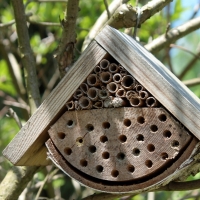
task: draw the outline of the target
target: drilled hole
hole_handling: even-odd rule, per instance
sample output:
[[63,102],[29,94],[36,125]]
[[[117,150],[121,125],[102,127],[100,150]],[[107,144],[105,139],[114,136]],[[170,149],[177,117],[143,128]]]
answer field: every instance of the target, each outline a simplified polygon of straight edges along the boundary
[[125,135],[121,135],[120,134],[119,139],[122,143],[126,142],[127,138]]
[[57,134],[60,139],[64,139],[65,137],[65,133],[61,132],[58,132]]
[[179,146],[179,142],[177,140],[173,140],[171,144],[172,147],[178,147]]
[[165,122],[167,120],[167,116],[164,114],[160,114],[158,117],[158,118],[161,122]]
[[150,128],[152,132],[156,132],[158,129],[159,128],[155,125],[151,125]]
[[168,158],[168,154],[166,152],[162,152],[164,153],[161,153],[161,159],[163,160],[167,160]]
[[96,151],[96,147],[93,145],[92,144],[89,148],[89,150],[91,153],[95,153]]
[[76,140],[77,147],[78,145],[79,147],[83,145],[83,141],[84,142],[82,137],[78,137]]
[[140,152],[141,151],[137,148],[134,148],[132,152],[134,156],[139,156]]
[[86,167],[88,163],[87,160],[83,159],[81,161],[80,159],[80,164],[82,167]]
[[103,173],[103,166],[99,165],[97,165],[96,168],[97,172],[101,173],[102,171]]
[[131,120],[129,119],[124,119],[124,125],[128,127],[131,126]]
[[117,154],[117,158],[120,160],[124,160],[125,158],[125,154],[121,152]]
[[67,146],[64,150],[65,154],[70,155],[71,155],[72,151],[72,149],[68,147]]
[[89,131],[90,132],[94,130],[94,126],[91,124],[87,124],[86,127],[87,131]]
[[108,122],[103,122],[102,127],[105,129],[109,129],[110,127],[110,123]]
[[137,118],[137,122],[140,124],[144,124],[145,122],[145,121],[144,117],[140,116]]
[[110,156],[109,152],[104,152],[103,151],[102,156],[104,159],[108,159]]
[[67,123],[67,127],[71,128],[74,124],[74,121],[72,120],[68,120]]
[[127,170],[132,173],[135,171],[135,167],[132,165],[128,165]]
[[149,152],[153,152],[155,150],[155,146],[153,144],[149,144],[148,143],[147,148]]
[[103,143],[107,142],[108,140],[108,138],[107,137],[103,135],[103,136],[100,137],[100,141]]
[[163,133],[163,136],[166,138],[170,138],[172,134],[171,133],[169,130],[165,130]]
[[145,164],[148,168],[151,168],[153,166],[153,162],[151,160],[147,160],[146,159]]
[[136,137],[137,141],[141,142],[144,141],[144,136],[142,134],[138,134]]
[[111,175],[114,177],[118,177],[119,173],[119,171],[117,170],[112,170]]

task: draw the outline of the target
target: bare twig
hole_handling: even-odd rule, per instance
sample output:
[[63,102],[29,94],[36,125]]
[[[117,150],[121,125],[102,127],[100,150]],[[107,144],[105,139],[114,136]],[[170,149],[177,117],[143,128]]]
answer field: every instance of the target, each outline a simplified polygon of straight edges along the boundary
[[166,34],[164,34],[160,36],[156,39],[154,40],[150,43],[146,45],[145,44],[145,48],[149,51],[153,53],[155,53],[172,43],[177,40],[194,31],[200,28],[200,17],[193,19],[189,21],[182,25],[172,29]]
[[200,9],[200,1],[199,3],[195,5],[193,14],[191,14],[193,15],[189,18],[192,19],[196,16]]
[[12,101],[5,100],[2,102],[6,105],[12,106],[24,109],[29,113],[29,106],[28,106],[25,104],[20,103]]
[[116,198],[120,198],[121,197],[131,195],[129,194],[121,194],[123,193],[117,194],[102,193],[98,193],[100,194],[94,194],[84,198],[81,200],[103,200],[101,199],[106,200],[112,200]]
[[32,113],[33,113],[40,104],[40,95],[37,80],[36,69],[36,65],[34,57],[29,41],[28,29],[27,29],[25,13],[23,2],[22,0],[12,0],[13,10],[14,8],[14,14],[16,22],[16,25],[18,37],[20,51],[21,53],[22,63],[26,70],[27,74],[27,85],[29,98],[29,102]]
[[66,67],[70,67],[73,61],[74,48],[76,41],[76,35],[75,31],[76,25],[76,21],[78,14],[79,9],[78,4],[79,6],[79,0],[68,0],[67,8],[65,12],[65,16],[61,23],[63,27],[63,31],[60,43],[58,49],[58,50],[55,56],[58,62],[60,73],[62,78],[66,73]]
[[11,108],[9,108],[8,112],[9,116],[13,118],[16,122],[17,123],[19,128],[22,128],[22,125],[20,120],[16,113],[17,112],[13,112],[15,111]]
[[40,22],[29,19],[27,21],[31,23],[31,24],[35,24],[45,26],[56,26],[61,27],[60,23],[48,22]]
[[[109,25],[116,29],[133,27],[136,26],[137,20],[137,16],[136,9],[131,6],[132,5],[127,5],[123,4],[115,12],[107,23]],[[172,0],[167,0],[163,1],[159,0],[151,0],[153,1],[149,1],[146,5],[141,8],[141,14],[139,26],[156,13],[163,9],[165,6],[169,4]]]
[[15,20],[11,20],[10,22],[4,23],[0,23],[0,28],[6,28],[14,24],[15,22]]
[[[105,10],[97,20],[93,26],[85,39],[83,44],[82,47],[82,52],[88,45],[101,29],[105,24],[108,19],[107,17],[107,13]],[[113,0],[111,4],[110,4],[108,8],[110,13],[111,16],[121,4],[124,3],[128,2],[128,0],[124,1],[120,0]]]
[[104,4],[106,8],[108,19],[110,19],[110,15],[111,17],[110,13],[107,0],[104,0]]
[[194,53],[186,48],[183,47],[178,45],[172,44],[170,44],[170,47],[173,48],[177,48],[182,50],[194,56],[194,57],[198,57],[196,58],[200,59],[200,56]]
[[196,78],[192,79],[183,81],[184,84],[189,87],[194,86],[200,84],[200,78]]
[[168,184],[164,186],[157,189],[156,191],[183,191],[192,190],[199,189],[200,187],[200,180],[192,180],[194,181],[178,182],[171,182]]
[[199,58],[200,54],[200,49],[199,49],[196,55],[198,56],[196,56],[189,62],[181,73],[178,78],[181,80],[190,69],[192,68]]

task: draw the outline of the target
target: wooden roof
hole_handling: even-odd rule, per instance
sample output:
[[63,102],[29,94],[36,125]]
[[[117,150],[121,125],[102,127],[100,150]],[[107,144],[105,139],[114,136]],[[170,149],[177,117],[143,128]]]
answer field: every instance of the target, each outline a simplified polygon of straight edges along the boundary
[[46,148],[44,144],[49,137],[47,132],[51,125],[55,123],[60,116],[64,113],[65,104],[70,98],[78,87],[83,82],[93,69],[106,55],[108,53],[113,57],[131,74],[169,111],[189,130],[200,140],[200,100],[183,84],[160,62],[151,54],[146,50],[136,41],[132,38],[108,26],[106,26],[84,52],[79,59],[70,70],[58,85],[47,98],[10,143],[3,151],[3,155],[16,165],[47,165],[49,160],[46,160]]

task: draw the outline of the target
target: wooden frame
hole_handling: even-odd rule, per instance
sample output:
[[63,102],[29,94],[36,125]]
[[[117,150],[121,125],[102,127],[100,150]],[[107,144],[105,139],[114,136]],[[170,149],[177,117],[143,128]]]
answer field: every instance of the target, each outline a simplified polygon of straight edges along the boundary
[[63,79],[23,127],[16,136],[4,150],[2,154],[15,165],[25,165],[29,166],[34,165],[46,165],[49,163],[46,159],[46,150],[45,143],[49,137],[47,132],[51,125],[55,123],[58,118],[65,112],[65,104],[70,98],[78,87],[85,79],[99,62],[108,53],[112,56],[131,74],[164,106],[169,111],[187,128],[200,140],[200,100],[185,86],[151,54],[146,50],[136,41],[132,38],[108,26],[106,26],[86,50]]

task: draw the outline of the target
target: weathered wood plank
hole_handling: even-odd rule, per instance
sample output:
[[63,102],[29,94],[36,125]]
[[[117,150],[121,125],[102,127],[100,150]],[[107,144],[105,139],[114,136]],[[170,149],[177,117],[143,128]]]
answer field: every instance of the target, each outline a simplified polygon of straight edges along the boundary
[[136,41],[132,38],[108,26],[94,39],[107,51],[124,67],[153,95],[161,102],[163,106],[167,109],[186,127],[200,140],[200,100],[179,80],[160,62],[151,54],[146,50]]
[[45,165],[49,163],[46,159],[46,149],[44,145],[48,138],[47,131],[50,127],[60,116],[64,112],[65,108],[65,104],[84,80],[98,63],[106,54],[107,52],[103,49],[94,41],[85,51],[63,79],[61,81],[58,85],[51,93],[34,114],[23,127],[16,136],[4,150],[3,155],[8,159],[15,165]]

